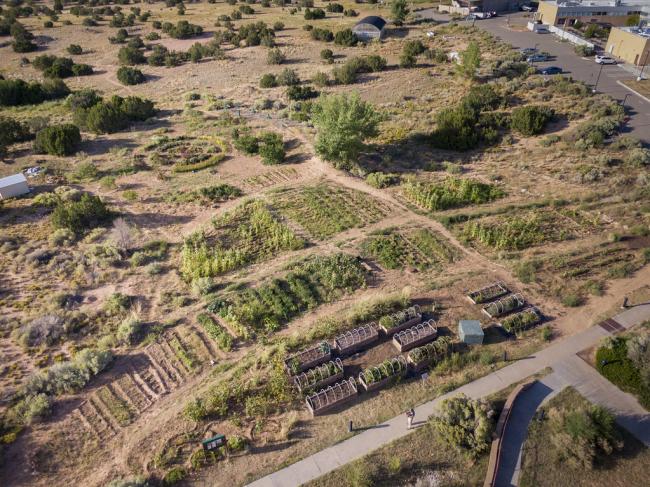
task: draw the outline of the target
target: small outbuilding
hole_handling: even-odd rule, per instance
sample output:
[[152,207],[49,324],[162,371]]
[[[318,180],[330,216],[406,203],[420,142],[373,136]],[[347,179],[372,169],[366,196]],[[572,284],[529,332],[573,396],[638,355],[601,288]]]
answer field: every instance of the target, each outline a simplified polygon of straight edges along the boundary
[[382,38],[385,32],[384,28],[387,22],[382,18],[378,16],[367,16],[359,21],[352,29],[357,38],[363,42],[366,42]]
[[477,344],[479,345],[483,343],[484,333],[479,320],[459,320],[458,333],[461,341],[466,344],[471,345]]
[[20,173],[5,177],[0,179],[0,199],[5,199],[18,196],[29,193],[29,187],[27,183],[27,180],[22,173]]

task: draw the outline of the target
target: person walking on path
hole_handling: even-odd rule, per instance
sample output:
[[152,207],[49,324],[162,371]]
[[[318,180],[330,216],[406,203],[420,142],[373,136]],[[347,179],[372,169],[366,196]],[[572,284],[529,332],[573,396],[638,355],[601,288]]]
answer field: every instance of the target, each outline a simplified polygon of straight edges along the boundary
[[410,409],[406,411],[407,423],[407,429],[411,429],[413,420],[415,415],[415,412],[413,408],[410,408]]

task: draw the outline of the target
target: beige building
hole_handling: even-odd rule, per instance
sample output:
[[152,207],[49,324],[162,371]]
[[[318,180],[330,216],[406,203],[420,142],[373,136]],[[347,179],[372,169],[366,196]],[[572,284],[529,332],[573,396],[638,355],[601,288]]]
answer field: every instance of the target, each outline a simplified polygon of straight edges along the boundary
[[641,66],[650,64],[650,28],[624,27],[626,28],[612,28],[606,46],[606,51],[614,56],[634,65]]
[[588,23],[608,24],[614,26],[625,26],[628,19],[641,14],[642,7],[638,4],[645,4],[644,0],[632,0],[625,2],[618,0],[589,0],[585,1],[576,0],[572,1],[540,1],[535,18],[545,24],[559,26],[571,26],[577,21]]

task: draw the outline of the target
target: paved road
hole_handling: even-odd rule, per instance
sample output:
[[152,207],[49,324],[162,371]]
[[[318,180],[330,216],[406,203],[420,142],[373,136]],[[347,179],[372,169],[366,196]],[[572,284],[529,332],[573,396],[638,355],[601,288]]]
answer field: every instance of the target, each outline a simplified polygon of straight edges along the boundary
[[[593,59],[580,58],[575,54],[573,45],[567,42],[560,42],[558,37],[551,34],[535,34],[527,31],[523,32],[509,29],[506,15],[489,19],[476,21],[475,26],[485,30],[518,48],[537,46],[540,51],[546,51],[555,57],[550,62],[536,63],[541,66],[554,65],[564,68],[565,72],[575,79],[593,86],[598,79],[597,90],[608,94],[617,100],[624,101],[626,93],[630,95],[625,100],[631,119],[624,131],[650,145],[650,102],[634,94],[617,82],[626,79],[635,79],[629,66],[625,68],[619,65],[604,65],[599,79],[598,77],[600,66],[595,63]],[[449,17],[439,14],[434,8],[417,12],[420,17],[446,21]],[[650,76],[650,67],[647,67],[644,76]],[[515,16],[520,14],[511,14]]]
[[[424,420],[436,412],[437,408],[443,400],[461,393],[473,398],[480,398],[493,394],[538,372],[547,367],[559,367],[569,379],[564,379],[567,384],[578,382],[578,391],[582,387],[579,375],[569,376],[567,371],[571,371],[574,367],[566,360],[572,360],[577,352],[597,344],[603,337],[610,336],[609,332],[599,326],[594,326],[574,335],[566,338],[550,346],[536,354],[521,360],[426,403],[416,407],[416,422]],[[404,417],[401,415],[340,443],[327,448],[298,462],[249,484],[252,487],[296,487],[364,456],[376,449],[408,434]],[[643,304],[625,311],[613,318],[626,328],[650,319],[650,304]],[[645,438],[649,418],[644,411],[640,416],[638,401],[634,407],[635,399],[629,396],[632,400],[620,401],[627,405],[620,416],[634,419],[636,423],[644,425],[639,438]],[[621,423],[629,428],[631,433],[636,434],[633,423]],[[603,393],[606,399],[612,390]],[[601,397],[600,393],[586,398]],[[608,407],[619,407],[615,404]]]

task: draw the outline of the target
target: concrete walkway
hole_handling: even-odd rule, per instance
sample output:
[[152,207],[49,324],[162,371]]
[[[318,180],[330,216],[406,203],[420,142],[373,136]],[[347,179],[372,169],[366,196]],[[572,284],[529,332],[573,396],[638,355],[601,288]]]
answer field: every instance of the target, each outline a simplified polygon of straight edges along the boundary
[[[573,385],[582,393],[589,384],[583,384],[582,381],[592,382],[599,378],[604,382],[609,383],[574,354],[598,343],[602,338],[612,335],[600,326],[594,326],[574,335],[566,338],[529,357],[517,361],[512,364],[415,408],[416,412],[416,424],[434,413],[443,400],[461,393],[473,398],[480,398],[496,393],[512,384],[519,382],[547,367],[560,368],[541,382],[548,387],[559,390],[567,385]],[[349,439],[320,451],[287,467],[251,483],[250,487],[296,487],[360,458],[388,443],[407,435],[405,418],[401,415],[370,429],[366,430]],[[617,392],[616,401],[612,401],[612,391],[602,387],[586,391],[586,397],[591,400],[590,396],[610,401],[608,407],[613,410],[622,424],[634,434],[637,427],[641,428],[640,439],[649,433],[648,415],[636,403],[636,407],[627,399],[618,399],[623,393],[610,384]],[[627,310],[615,316],[615,320],[626,328],[650,319],[650,304],[644,304]],[[575,360],[583,363],[590,373],[585,368],[577,369]],[[516,458],[520,456],[520,449],[509,453]],[[531,404],[535,404],[535,398],[531,398]]]

